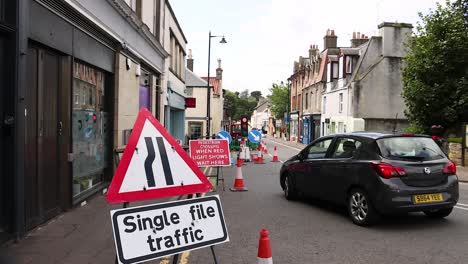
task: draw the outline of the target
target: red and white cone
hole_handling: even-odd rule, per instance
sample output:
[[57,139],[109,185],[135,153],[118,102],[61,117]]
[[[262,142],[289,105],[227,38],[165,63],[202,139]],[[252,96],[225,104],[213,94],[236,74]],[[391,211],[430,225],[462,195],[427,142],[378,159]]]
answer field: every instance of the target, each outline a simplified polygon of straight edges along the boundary
[[239,158],[241,166],[243,165],[246,158],[245,153],[243,150],[243,147],[241,147],[239,151]]
[[264,143],[263,152],[264,154],[268,154],[267,143],[266,142]]
[[277,148],[275,145],[273,153],[273,157],[272,162],[279,162],[279,160],[277,152]]
[[234,185],[230,190],[234,192],[244,191],[248,191],[248,189],[244,186],[244,182],[242,174],[242,168],[238,163],[236,171],[236,175]]
[[270,242],[268,235],[268,231],[266,229],[262,229],[260,233],[259,245],[258,250],[258,264],[273,264]]
[[256,160],[255,164],[265,164],[263,157],[263,155],[261,151],[259,151],[257,161]]

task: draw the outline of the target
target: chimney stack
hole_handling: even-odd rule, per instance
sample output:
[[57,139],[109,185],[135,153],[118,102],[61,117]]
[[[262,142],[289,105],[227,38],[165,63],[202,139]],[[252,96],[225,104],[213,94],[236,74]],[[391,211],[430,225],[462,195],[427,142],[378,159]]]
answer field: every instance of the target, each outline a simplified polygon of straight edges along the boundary
[[335,35],[335,31],[333,30],[328,29],[327,32],[326,36],[324,38],[324,48],[325,50],[329,48],[336,48],[337,46],[337,36]]
[[192,50],[190,49],[189,48],[188,52],[187,67],[189,70],[193,72],[193,64],[194,62],[192,56]]
[[216,79],[218,80],[222,80],[222,75],[223,69],[221,67],[221,59],[218,59],[218,68],[216,70]]
[[313,43],[310,47],[309,52],[309,59],[311,60],[316,56],[317,52],[317,46],[314,44]]
[[351,47],[354,48],[355,48],[367,42],[368,42],[368,37],[364,34],[359,33],[361,32],[353,32],[353,38],[351,40]]

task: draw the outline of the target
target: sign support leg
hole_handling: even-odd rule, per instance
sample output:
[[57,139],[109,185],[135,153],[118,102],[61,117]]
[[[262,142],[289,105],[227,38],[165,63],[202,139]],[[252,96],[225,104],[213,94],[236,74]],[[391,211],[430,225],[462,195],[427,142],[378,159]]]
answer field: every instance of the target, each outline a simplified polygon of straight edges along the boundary
[[214,246],[210,246],[211,251],[213,256],[214,262],[215,264],[219,264],[218,263],[215,253],[214,248]]
[[[128,208],[129,204],[129,202],[124,202],[123,204],[123,208]],[[115,259],[115,264],[119,264],[117,253]]]

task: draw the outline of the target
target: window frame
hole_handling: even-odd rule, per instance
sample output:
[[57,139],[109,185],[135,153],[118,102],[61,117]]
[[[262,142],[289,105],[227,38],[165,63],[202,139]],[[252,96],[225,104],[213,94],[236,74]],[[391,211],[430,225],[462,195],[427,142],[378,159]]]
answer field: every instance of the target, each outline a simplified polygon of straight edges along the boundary
[[[313,142],[309,145],[301,152],[300,151],[300,156],[301,156],[303,160],[317,160],[326,159],[329,155],[330,150],[333,145],[334,145],[335,137],[325,137],[327,138],[322,138],[318,140]],[[330,144],[329,144],[324,156],[323,157],[313,158],[309,158],[309,154],[317,154],[320,152],[314,153],[310,153],[310,150],[314,145],[327,141],[330,140]]]
[[[340,137],[336,137],[333,146],[331,150],[330,149],[328,154],[329,154],[328,158],[335,160],[355,160],[359,159],[359,157],[361,150],[364,145],[364,141],[361,139],[353,137],[345,136],[338,136]],[[345,158],[333,157],[333,156],[336,152],[336,151],[339,146],[340,142],[340,140],[343,140],[343,142],[347,140],[352,140],[355,142],[355,146],[357,141],[361,144],[358,146],[356,146],[356,148],[354,152],[352,157]]]

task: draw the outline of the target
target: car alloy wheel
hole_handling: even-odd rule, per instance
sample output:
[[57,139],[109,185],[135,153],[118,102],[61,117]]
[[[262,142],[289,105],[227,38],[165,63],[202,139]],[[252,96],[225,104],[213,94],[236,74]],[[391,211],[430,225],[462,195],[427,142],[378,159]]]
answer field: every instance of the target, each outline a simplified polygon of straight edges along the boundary
[[365,221],[366,218],[368,214],[368,204],[366,198],[363,194],[359,192],[355,192],[351,197],[350,202],[350,208],[352,216],[357,220],[361,222],[361,221]]
[[366,192],[361,189],[355,189],[349,191],[348,202],[348,211],[351,218],[354,223],[358,225],[365,226],[370,225],[374,223],[379,219],[379,215],[373,206]]

